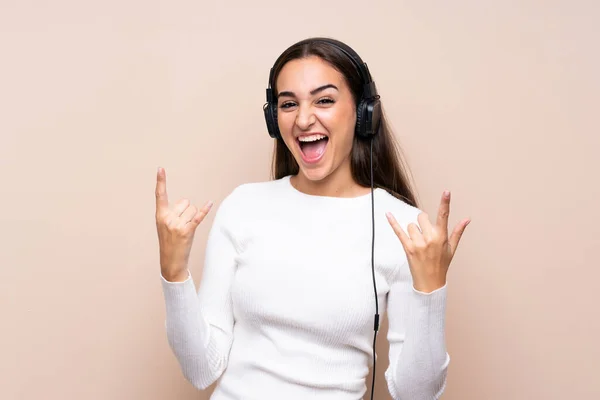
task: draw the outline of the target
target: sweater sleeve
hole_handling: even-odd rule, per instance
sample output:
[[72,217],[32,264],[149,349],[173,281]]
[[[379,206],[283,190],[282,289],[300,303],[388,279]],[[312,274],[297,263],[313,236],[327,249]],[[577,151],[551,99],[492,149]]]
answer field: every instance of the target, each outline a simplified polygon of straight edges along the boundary
[[[389,355],[390,363],[385,375],[392,398],[396,400],[426,400],[439,399],[445,389],[447,373],[450,358],[446,350],[445,339],[445,316],[447,285],[429,293],[418,292],[412,284],[412,279],[397,279],[392,283],[388,297],[388,319],[389,323],[388,338],[390,345]],[[396,273],[397,277],[403,275]]]
[[229,353],[232,342],[234,320],[232,311],[231,286],[236,266],[237,249],[231,227],[230,198],[226,198],[218,209],[208,236],[203,270],[198,291],[196,290],[190,274],[185,282],[169,282],[161,274],[161,281],[166,308],[166,319],[165,323],[168,342],[179,364],[186,379],[197,389],[206,389],[219,378],[227,366]]

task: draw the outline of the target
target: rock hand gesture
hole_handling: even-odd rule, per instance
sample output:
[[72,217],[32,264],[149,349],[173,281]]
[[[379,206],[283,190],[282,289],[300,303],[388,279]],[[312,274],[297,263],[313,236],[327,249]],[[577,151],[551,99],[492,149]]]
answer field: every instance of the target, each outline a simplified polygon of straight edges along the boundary
[[450,192],[446,191],[443,195],[438,213],[436,224],[432,225],[427,214],[423,212],[418,215],[419,226],[414,223],[408,224],[406,233],[390,213],[386,214],[390,224],[401,242],[407,256],[410,270],[413,280],[413,285],[416,290],[426,293],[430,293],[446,285],[446,278],[450,263],[456,251],[460,239],[466,227],[471,222],[469,218],[463,219],[454,229],[452,233],[448,238],[448,222],[450,198]]
[[195,232],[197,227],[204,219],[212,207],[213,203],[209,202],[199,209],[192,205],[188,199],[182,199],[173,205],[169,205],[166,187],[166,174],[164,168],[158,168],[156,187],[156,221],[159,243],[161,272],[164,278],[169,281],[184,281],[188,276],[188,262]]

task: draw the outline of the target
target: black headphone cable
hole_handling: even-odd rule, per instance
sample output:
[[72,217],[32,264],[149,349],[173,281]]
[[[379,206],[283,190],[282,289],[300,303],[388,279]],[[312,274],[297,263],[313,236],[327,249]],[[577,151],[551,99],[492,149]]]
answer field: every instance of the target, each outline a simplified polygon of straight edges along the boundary
[[371,187],[372,228],[372,249],[371,262],[373,283],[375,299],[375,307],[376,309],[374,323],[373,352],[373,366],[372,375],[371,400],[373,400],[374,396],[376,369],[376,340],[379,327],[379,308],[376,284],[375,276],[374,257],[375,229],[374,204],[374,195],[373,150],[373,138],[370,138],[370,165]]

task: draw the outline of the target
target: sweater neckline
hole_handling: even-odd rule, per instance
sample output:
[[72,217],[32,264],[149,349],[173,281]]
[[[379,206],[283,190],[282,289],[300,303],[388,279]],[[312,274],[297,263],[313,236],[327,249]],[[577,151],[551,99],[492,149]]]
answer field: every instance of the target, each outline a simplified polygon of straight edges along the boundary
[[[333,196],[317,195],[309,194],[301,191],[295,188],[292,184],[290,179],[292,175],[289,175],[282,178],[282,180],[285,185],[295,196],[307,199],[326,201],[341,202],[358,202],[371,199],[371,192],[362,195],[351,197],[343,197]],[[374,188],[374,196],[383,189],[378,188]]]

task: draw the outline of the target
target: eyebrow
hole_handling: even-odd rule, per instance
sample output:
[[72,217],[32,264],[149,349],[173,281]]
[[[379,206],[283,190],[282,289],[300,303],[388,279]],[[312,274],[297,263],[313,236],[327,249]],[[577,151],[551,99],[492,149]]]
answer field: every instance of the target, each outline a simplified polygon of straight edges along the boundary
[[[331,88],[335,89],[339,91],[339,90],[335,85],[331,84],[327,84],[319,87],[311,91],[310,94],[313,95],[326,89]],[[284,96],[291,97],[295,97],[294,93],[290,91],[282,91],[284,92],[280,92],[277,96],[277,98]]]

